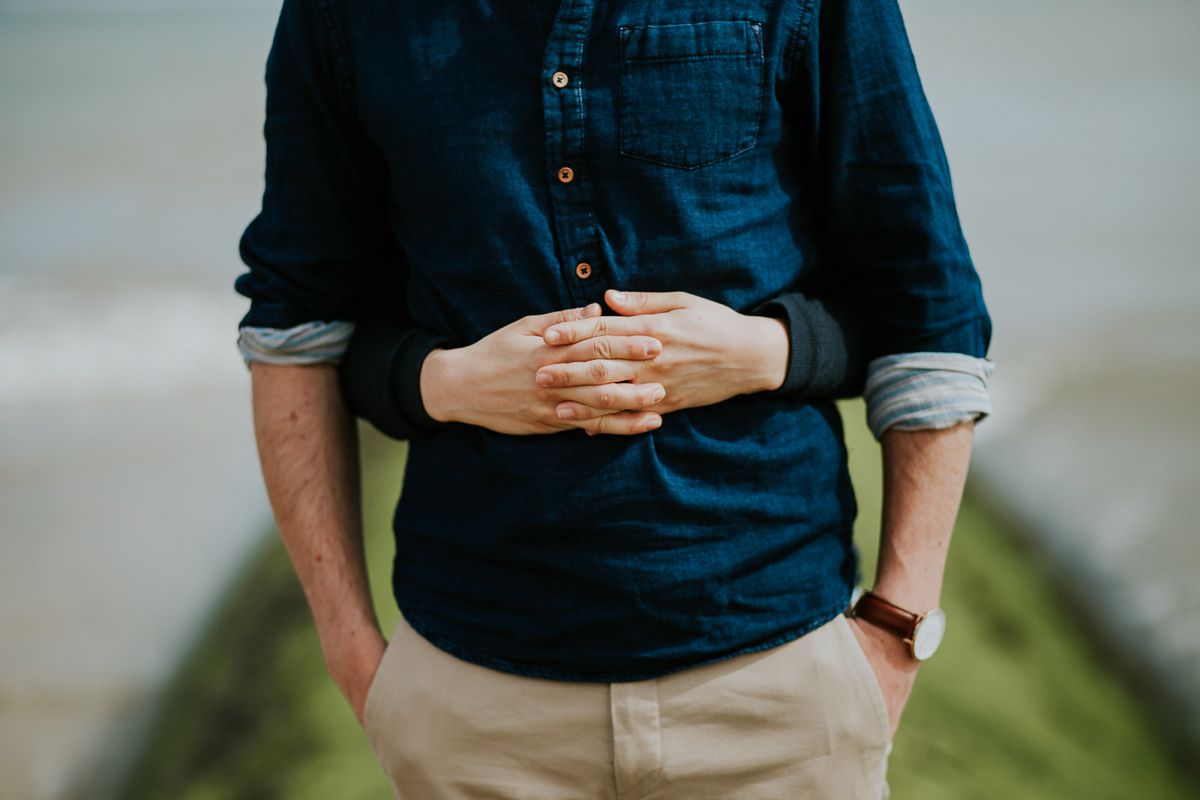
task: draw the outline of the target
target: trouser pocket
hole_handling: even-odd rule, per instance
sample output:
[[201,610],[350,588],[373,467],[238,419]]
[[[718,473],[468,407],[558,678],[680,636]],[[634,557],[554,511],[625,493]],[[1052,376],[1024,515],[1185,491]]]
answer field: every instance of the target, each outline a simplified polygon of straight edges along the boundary
[[852,624],[845,614],[839,614],[836,621],[840,641],[845,652],[848,669],[858,687],[857,693],[860,703],[866,706],[870,717],[874,722],[874,733],[883,745],[891,742],[891,727],[885,699],[877,677],[866,652],[852,629]]
[[405,623],[403,619],[394,629],[392,635],[389,639],[369,686],[364,700],[363,717],[363,728],[369,742],[375,751],[379,751],[376,728],[381,705],[388,690],[390,665],[393,660],[392,656]]

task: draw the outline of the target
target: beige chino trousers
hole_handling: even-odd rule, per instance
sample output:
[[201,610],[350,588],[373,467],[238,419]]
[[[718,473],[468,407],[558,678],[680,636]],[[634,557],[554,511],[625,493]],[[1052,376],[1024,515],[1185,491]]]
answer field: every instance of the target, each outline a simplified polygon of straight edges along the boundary
[[890,731],[884,699],[869,662],[843,614],[813,631],[783,645],[643,681],[612,683],[580,683],[519,676],[466,662],[432,645],[402,619],[391,637],[365,701],[364,727],[371,746],[401,800],[794,800],[879,800],[888,798],[886,772]]

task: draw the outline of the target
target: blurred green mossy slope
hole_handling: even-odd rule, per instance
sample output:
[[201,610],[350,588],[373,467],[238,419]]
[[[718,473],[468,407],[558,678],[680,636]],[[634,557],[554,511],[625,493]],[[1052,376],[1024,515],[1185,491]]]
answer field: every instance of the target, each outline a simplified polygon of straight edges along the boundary
[[[891,757],[889,779],[895,800],[1078,798],[1188,798],[1200,796],[1167,754],[1153,723],[1090,646],[1056,598],[1050,582],[968,494],[961,511],[951,549],[943,600],[951,622],[942,652],[922,668]],[[350,709],[327,676],[303,596],[278,537],[272,536],[241,574],[177,676],[133,772],[126,797],[183,800],[226,800],[230,798],[340,800],[391,797],[389,788]],[[399,617],[390,596],[390,519],[403,473],[404,447],[363,428],[365,522],[371,579],[383,629],[388,635]],[[861,400],[842,403],[859,505],[857,537],[868,584],[873,568],[880,505],[879,450],[864,426]]]

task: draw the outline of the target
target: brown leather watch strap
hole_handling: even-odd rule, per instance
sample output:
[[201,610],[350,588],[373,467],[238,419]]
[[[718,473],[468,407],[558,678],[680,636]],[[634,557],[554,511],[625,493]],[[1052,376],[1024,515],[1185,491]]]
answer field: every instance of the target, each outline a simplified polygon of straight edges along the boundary
[[863,592],[853,609],[853,615],[888,629],[905,639],[912,639],[919,619],[917,615],[896,606],[871,592]]

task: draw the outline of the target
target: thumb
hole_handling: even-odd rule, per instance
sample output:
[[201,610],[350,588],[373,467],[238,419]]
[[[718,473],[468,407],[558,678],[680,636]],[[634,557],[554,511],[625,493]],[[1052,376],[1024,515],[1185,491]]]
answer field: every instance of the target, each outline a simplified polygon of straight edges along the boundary
[[609,306],[618,313],[624,315],[632,315],[664,312],[688,306],[692,297],[689,293],[680,291],[664,292],[623,292],[609,289],[604,296]]

